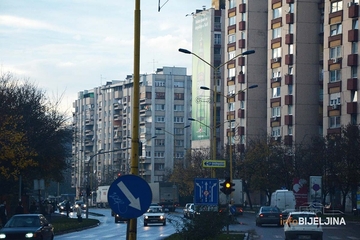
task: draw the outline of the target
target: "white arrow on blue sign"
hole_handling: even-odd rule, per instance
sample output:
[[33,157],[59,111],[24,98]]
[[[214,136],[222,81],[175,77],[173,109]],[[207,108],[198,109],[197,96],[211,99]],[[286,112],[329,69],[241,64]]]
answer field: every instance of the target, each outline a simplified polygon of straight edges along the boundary
[[134,175],[123,175],[115,180],[111,185],[108,191],[108,202],[111,208],[114,212],[118,214],[122,217],[128,219],[136,218],[140,216],[147,211],[151,203],[152,199],[152,192],[150,187],[148,183],[142,178],[138,176]]
[[218,179],[212,178],[195,178],[194,183],[194,204],[197,205],[197,204],[202,205],[217,205],[218,203],[219,189],[219,183]]

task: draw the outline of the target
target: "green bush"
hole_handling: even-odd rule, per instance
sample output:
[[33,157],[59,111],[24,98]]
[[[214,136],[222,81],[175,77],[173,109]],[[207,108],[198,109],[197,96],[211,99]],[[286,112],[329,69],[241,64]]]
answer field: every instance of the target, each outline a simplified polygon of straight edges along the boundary
[[180,237],[177,239],[186,240],[199,240],[214,239],[221,234],[223,229],[227,222],[228,215],[224,213],[215,212],[211,211],[204,211],[192,219],[184,219],[182,226],[177,226],[177,232],[176,237]]
[[81,230],[98,225],[99,224],[99,220],[93,219],[83,219],[82,222],[78,222],[77,218],[58,217],[51,220],[51,222],[54,228],[54,231],[55,235],[57,234],[74,231],[77,230]]

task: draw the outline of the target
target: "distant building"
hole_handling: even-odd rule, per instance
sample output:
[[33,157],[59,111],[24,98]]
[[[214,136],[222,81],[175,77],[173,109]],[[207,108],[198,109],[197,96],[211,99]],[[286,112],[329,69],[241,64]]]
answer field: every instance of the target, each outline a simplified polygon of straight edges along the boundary
[[[74,103],[73,122],[74,140],[72,150],[73,155],[72,170],[72,186],[76,188],[78,197],[89,185],[93,190],[97,186],[111,184],[115,178],[122,174],[128,174],[130,170],[132,115],[133,80],[130,74],[125,80],[108,82],[104,85],[80,92]],[[186,68],[176,67],[164,67],[151,74],[140,75],[140,125],[139,134],[141,153],[139,160],[139,175],[149,182],[155,182],[162,181],[167,169],[172,170],[176,161],[183,161],[186,149],[189,149],[191,144],[189,123],[191,100],[191,76],[186,75]]]

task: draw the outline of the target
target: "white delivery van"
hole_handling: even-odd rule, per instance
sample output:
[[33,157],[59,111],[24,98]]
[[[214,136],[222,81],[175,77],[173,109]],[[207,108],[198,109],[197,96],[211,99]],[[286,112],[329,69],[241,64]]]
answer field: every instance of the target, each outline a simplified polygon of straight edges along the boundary
[[276,190],[276,191],[272,193],[271,200],[271,206],[275,207],[275,206],[279,208],[282,212],[283,211],[286,209],[295,209],[296,205],[296,200],[293,191],[285,190]]

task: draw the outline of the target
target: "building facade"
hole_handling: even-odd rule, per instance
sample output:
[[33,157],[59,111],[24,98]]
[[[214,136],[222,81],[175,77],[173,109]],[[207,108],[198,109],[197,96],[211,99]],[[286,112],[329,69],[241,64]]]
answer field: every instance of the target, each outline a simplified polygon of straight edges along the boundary
[[[72,165],[72,186],[76,188],[78,197],[88,186],[93,190],[100,185],[110,185],[119,175],[128,174],[130,170],[132,115],[133,80],[131,75],[122,81],[112,81],[90,90],[79,92],[78,97],[73,104],[74,109],[73,116],[73,131],[74,139],[72,147],[73,160]],[[191,135],[187,120],[190,116],[191,96],[191,77],[186,74],[186,68],[174,67],[163,67],[153,74],[140,75],[140,117],[139,122],[140,126],[139,137],[139,175],[149,182],[162,181],[168,169],[172,170],[176,160],[183,161],[186,149],[190,147]],[[164,144],[170,142],[174,144]]]

